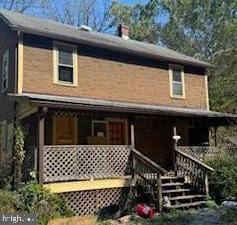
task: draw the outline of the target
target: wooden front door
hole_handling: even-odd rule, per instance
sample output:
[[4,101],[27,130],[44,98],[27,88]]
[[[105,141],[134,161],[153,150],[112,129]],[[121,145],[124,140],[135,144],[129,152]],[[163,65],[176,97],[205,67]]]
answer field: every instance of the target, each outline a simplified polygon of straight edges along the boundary
[[55,116],[53,119],[53,145],[77,145],[78,143],[77,130],[78,128],[77,117],[63,116]]
[[123,145],[127,144],[127,140],[126,135],[127,137],[126,127],[126,123],[123,121],[110,121],[108,122],[109,136],[109,144],[114,145]]

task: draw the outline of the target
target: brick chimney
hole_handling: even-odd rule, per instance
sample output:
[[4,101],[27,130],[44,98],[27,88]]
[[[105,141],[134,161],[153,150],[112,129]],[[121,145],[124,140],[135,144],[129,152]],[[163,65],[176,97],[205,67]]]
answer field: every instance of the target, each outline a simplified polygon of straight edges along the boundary
[[123,24],[119,24],[118,29],[118,36],[126,40],[130,39],[129,38],[129,27],[125,25],[122,23]]

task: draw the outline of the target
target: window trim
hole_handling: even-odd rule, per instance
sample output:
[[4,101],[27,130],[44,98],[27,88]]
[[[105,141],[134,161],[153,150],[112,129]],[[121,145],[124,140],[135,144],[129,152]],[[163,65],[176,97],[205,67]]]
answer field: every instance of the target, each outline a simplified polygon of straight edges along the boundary
[[[7,49],[3,52],[2,57],[1,64],[2,62],[1,69],[1,74],[2,78],[1,89],[2,91],[0,92],[4,93],[8,90],[9,86],[9,71],[10,65],[9,67],[10,55],[10,51],[11,50]],[[4,57],[7,57],[8,69],[6,79],[6,88],[4,88],[4,80],[3,73],[4,75],[3,69],[3,65]]]
[[106,131],[105,136],[106,139],[108,134],[107,133],[108,128],[107,130],[108,124],[109,123],[105,120],[92,120],[91,123],[91,136],[93,137],[98,137],[96,136],[95,136],[94,131],[94,124],[97,123],[105,124],[105,128],[106,130],[105,133]]
[[[74,87],[78,86],[78,61],[77,46],[75,45],[64,43],[58,42],[54,42],[53,49],[53,58],[54,76],[54,84]],[[73,82],[60,81],[59,78],[59,66],[62,66],[71,67],[69,65],[60,64],[59,61],[59,50],[60,48],[64,48],[72,51],[73,61],[73,66],[72,64],[71,68],[73,68]]]
[[[184,66],[179,65],[175,64],[169,64],[169,73],[170,89],[170,97],[175,98],[182,99],[186,99],[185,86],[185,79],[184,70]],[[179,69],[181,72],[181,77],[182,91],[182,95],[174,95],[173,92],[173,70],[175,69]]]

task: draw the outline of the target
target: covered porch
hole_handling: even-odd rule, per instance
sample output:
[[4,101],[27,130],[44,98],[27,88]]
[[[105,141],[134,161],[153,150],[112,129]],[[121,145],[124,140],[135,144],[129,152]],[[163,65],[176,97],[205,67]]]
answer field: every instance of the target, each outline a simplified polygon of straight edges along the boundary
[[[135,149],[158,165],[166,171],[174,170],[175,164],[174,143],[173,136],[178,134],[181,138],[177,146],[207,146],[209,141],[209,128],[225,125],[231,120],[233,125],[236,121],[236,115],[218,113],[205,110],[198,110],[170,107],[128,103],[114,102],[98,100],[49,96],[30,94],[26,94],[23,96],[15,96],[16,99],[24,100],[34,108],[34,113],[29,114],[22,119],[29,132],[36,135],[32,135],[26,141],[26,145],[34,148],[35,169],[37,168],[40,182],[43,183],[66,181],[107,178],[122,177],[129,175],[129,162],[131,149]],[[38,129],[38,134],[34,132]]]
[[[71,206],[80,215],[86,215],[102,208],[106,205],[115,203],[124,204],[127,200],[127,196],[134,196],[133,187],[147,187],[151,190],[154,201],[158,209],[162,209],[163,196],[169,195],[172,200],[173,191],[164,189],[175,183],[161,183],[168,179],[180,179],[173,176],[181,176],[185,185],[185,176],[189,177],[189,198],[193,197],[193,190],[203,198],[208,195],[208,174],[212,169],[185,151],[193,151],[199,145],[208,150],[209,128],[228,124],[229,120],[236,122],[236,116],[217,113],[204,110],[197,110],[127,103],[83,99],[75,98],[69,99],[64,97],[44,96],[31,94],[23,97],[34,110],[27,111],[21,118],[21,122],[31,135],[26,139],[27,161],[32,163],[38,175],[39,182],[53,192],[58,193],[68,199]],[[26,165],[26,177],[32,169],[32,165]],[[180,135],[180,140],[177,144],[172,137]],[[185,194],[180,193],[182,198],[186,199]],[[171,177],[169,171],[173,171]],[[196,204],[202,204],[202,200]]]
[[180,146],[188,146],[193,144],[202,145],[208,143],[208,127],[205,125],[199,125],[200,121],[189,118],[177,118],[161,115],[157,116],[151,115],[133,115],[125,113],[118,113],[91,111],[75,111],[47,108],[41,108],[41,112],[44,114],[40,119],[36,118],[39,124],[39,142],[40,146],[38,154],[39,158],[38,164],[39,168],[39,176],[41,183],[47,183],[69,181],[113,178],[123,178],[132,174],[129,169],[131,160],[131,150],[135,149],[165,170],[170,171],[174,170],[175,161],[174,150],[174,141],[172,137],[175,135],[180,135],[181,139],[179,143]]

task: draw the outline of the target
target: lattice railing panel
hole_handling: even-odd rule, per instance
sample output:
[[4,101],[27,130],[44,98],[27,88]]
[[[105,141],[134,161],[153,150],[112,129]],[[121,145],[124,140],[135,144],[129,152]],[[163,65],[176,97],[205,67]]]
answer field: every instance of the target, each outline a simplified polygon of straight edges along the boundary
[[217,155],[225,154],[237,157],[237,148],[235,147],[212,147],[194,146],[181,146],[183,147],[178,147],[177,149],[195,158],[200,161],[204,162],[207,160],[208,160]]
[[103,189],[97,190],[83,191],[73,192],[61,193],[60,195],[67,201],[69,206],[78,216],[82,216],[91,215],[98,213],[102,208],[112,205],[116,204],[123,208],[125,204],[128,197],[129,189],[130,188],[114,188],[112,189]]
[[44,149],[44,181],[46,182],[61,181],[73,180],[77,179],[77,148],[75,147],[63,146],[57,147],[59,146],[45,146]]
[[95,179],[102,178],[108,178],[121,177],[127,175],[129,166],[129,159],[131,147],[122,145],[107,145],[103,146],[99,145],[94,146],[88,145],[84,145],[82,146],[44,146],[44,182],[66,181],[71,180]]

